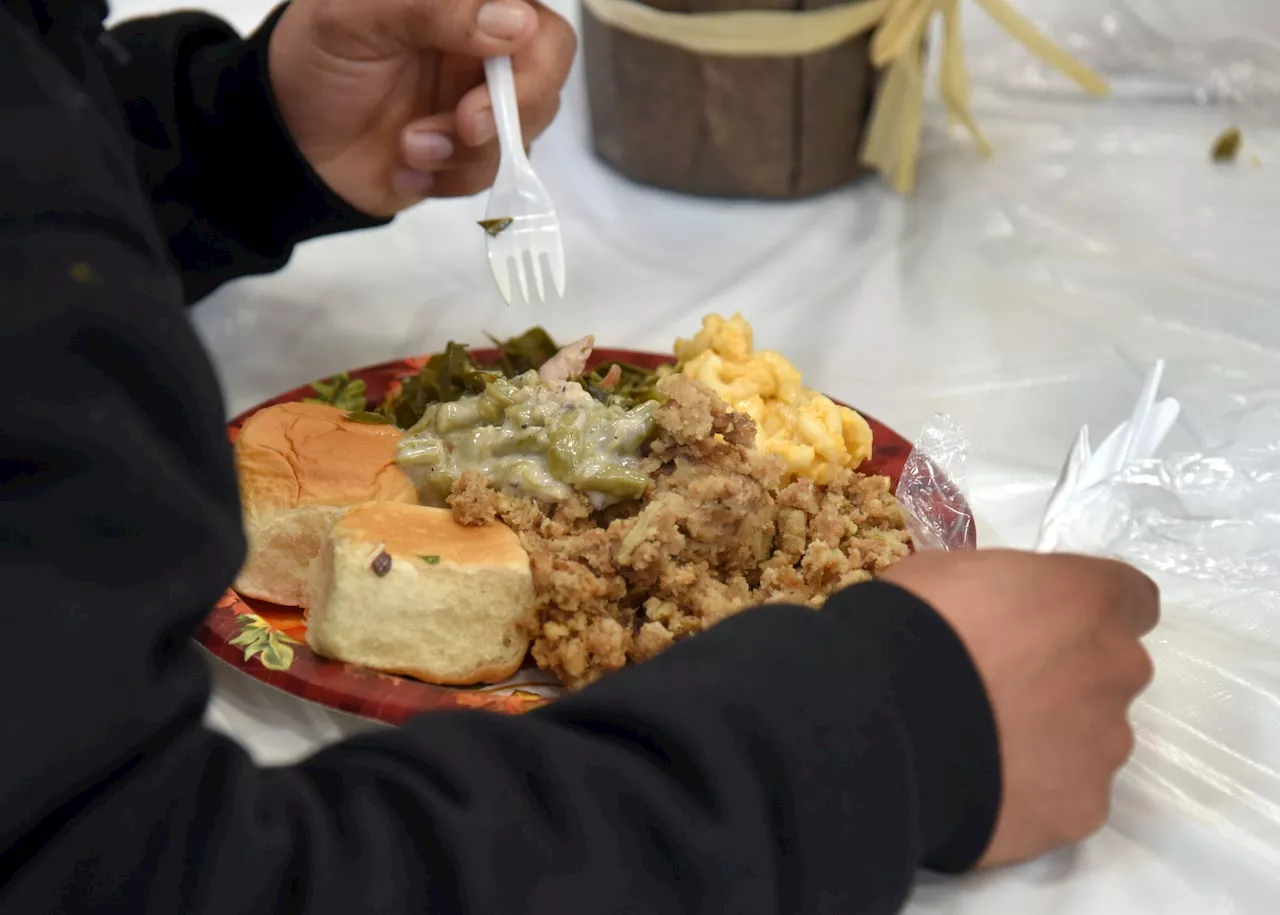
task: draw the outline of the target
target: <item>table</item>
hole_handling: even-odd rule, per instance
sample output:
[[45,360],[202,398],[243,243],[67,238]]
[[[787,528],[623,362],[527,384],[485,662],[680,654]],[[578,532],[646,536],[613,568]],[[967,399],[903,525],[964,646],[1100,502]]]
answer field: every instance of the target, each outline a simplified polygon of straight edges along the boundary
[[[1264,0],[1088,0],[1026,0],[1018,5],[1115,80],[1116,99],[1086,104],[1036,67],[971,8],[968,18],[978,117],[998,155],[983,162],[963,139],[948,138],[939,109],[929,111],[917,196],[904,202],[873,181],[814,200],[782,204],[687,199],[628,184],[595,161],[588,150],[583,75],[574,73],[560,118],[535,151],[535,162],[561,213],[568,256],[569,300],[550,310],[503,306],[491,286],[479,229],[484,199],[428,202],[381,229],[308,243],[279,275],[232,283],[195,308],[194,320],[218,364],[232,414],[283,389],[341,370],[541,323],[563,340],[591,331],[603,342],[660,350],[695,330],[702,313],[740,311],[755,325],[758,341],[793,358],[813,385],[865,409],[911,437],[938,410],[958,420],[972,440],[968,487],[984,543],[1028,546],[1065,451],[1082,422],[1104,431],[1122,419],[1153,359],[1167,359],[1166,389],[1187,408],[1170,449],[1207,451],[1231,441],[1280,442],[1280,21],[1280,5]],[[920,885],[911,912],[1261,912],[1271,884],[1234,871],[1240,846],[1217,841],[1212,819],[1183,819],[1134,793],[1114,827],[1080,847],[1010,873]],[[236,737],[264,763],[285,763],[369,724],[302,703],[219,667],[208,721]],[[1234,123],[1245,130],[1244,156],[1233,166],[1210,165],[1207,152],[1217,132]],[[203,5],[248,30],[269,9],[269,0],[208,0]],[[175,6],[165,0],[117,0],[116,17]],[[1280,830],[1252,854],[1280,869]],[[566,0],[551,5],[577,15]]]

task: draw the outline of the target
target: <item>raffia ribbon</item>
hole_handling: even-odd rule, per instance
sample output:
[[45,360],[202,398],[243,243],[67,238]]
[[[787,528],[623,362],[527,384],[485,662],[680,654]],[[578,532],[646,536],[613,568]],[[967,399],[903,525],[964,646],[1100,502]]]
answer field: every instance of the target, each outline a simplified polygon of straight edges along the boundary
[[[828,50],[873,30],[871,62],[883,71],[860,154],[862,163],[877,169],[899,193],[910,194],[914,188],[923,106],[923,44],[928,25],[935,14],[944,17],[939,92],[953,122],[965,126],[984,156],[992,152],[971,111],[969,71],[965,60],[958,0],[858,0],[826,9],[807,11],[738,11],[685,13],[661,11],[632,0],[583,0],[584,7],[606,26],[699,55],[731,57],[800,57]],[[1051,41],[1004,0],[974,0],[1006,31],[1045,63],[1065,74],[1090,94],[1101,97],[1109,94],[1107,80]]]

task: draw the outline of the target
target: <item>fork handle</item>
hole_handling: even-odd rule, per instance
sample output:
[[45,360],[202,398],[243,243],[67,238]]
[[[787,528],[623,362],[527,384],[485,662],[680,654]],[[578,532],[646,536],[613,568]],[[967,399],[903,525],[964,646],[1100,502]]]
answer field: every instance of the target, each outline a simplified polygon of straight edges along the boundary
[[486,78],[489,88],[496,126],[503,153],[517,160],[526,160],[526,156],[519,115],[516,91],[510,56],[498,56],[485,59],[484,64]]

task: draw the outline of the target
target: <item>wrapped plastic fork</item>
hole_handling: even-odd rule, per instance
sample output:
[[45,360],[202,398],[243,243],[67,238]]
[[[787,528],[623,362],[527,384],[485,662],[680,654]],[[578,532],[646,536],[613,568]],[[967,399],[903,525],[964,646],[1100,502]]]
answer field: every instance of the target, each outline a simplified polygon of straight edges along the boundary
[[[1095,450],[1091,447],[1089,426],[1081,428],[1068,454],[1057,483],[1048,501],[1035,547],[1039,552],[1050,552],[1060,547],[1074,517],[1073,507],[1084,494],[1137,463],[1151,459],[1176,422],[1181,408],[1179,402],[1173,398],[1157,399],[1164,368],[1164,361],[1158,361],[1151,371],[1129,419],[1110,433]],[[1073,531],[1073,537],[1079,540],[1079,531]]]

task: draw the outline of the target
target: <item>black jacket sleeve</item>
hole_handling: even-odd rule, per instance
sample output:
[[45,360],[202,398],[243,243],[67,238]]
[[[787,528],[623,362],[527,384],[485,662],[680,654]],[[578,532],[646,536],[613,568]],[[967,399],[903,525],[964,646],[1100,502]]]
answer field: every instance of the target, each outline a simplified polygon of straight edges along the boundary
[[355,210],[326,186],[296,148],[281,120],[271,90],[267,67],[268,42],[282,5],[245,41],[223,22],[203,13],[174,14],[127,21],[102,36],[103,60],[133,140],[138,172],[169,254],[182,279],[186,301],[196,301],[224,282],[244,275],[271,272],[285,265],[295,244],[314,237],[386,223]]
[[259,769],[237,745],[201,727],[209,678],[190,634],[235,572],[244,552],[236,491],[217,383],[181,308],[182,291],[155,236],[118,124],[89,104],[76,80],[0,8],[0,125],[13,142],[0,143],[0,593],[7,649],[0,675],[0,913],[237,913],[531,915],[889,913],[900,906],[919,865],[961,870],[983,850],[999,803],[997,738],[982,684],[958,638],[932,610],[889,585],[863,585],[837,596],[823,613],[782,606],[752,611],[544,711],[518,718],[451,712],[339,744],[294,767]]

